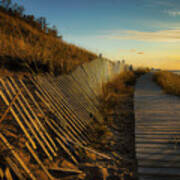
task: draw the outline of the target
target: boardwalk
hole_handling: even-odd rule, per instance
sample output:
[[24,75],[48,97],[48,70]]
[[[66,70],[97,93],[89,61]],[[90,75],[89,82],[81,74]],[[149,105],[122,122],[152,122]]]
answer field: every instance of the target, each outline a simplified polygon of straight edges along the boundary
[[138,81],[136,86],[135,95],[135,109],[136,127],[135,131],[136,135],[136,154],[138,161],[138,171],[140,180],[172,180],[180,179],[180,98],[173,96],[164,94],[162,90],[152,81],[152,72],[141,77]]

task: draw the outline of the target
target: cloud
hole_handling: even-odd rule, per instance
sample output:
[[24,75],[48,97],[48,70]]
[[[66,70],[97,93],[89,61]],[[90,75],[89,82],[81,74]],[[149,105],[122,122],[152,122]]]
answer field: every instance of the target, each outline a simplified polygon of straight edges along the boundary
[[143,52],[138,52],[135,54],[142,55],[145,53]]
[[137,50],[133,48],[131,49],[119,49],[119,52],[130,53],[136,53],[137,51]]
[[136,52],[136,49],[130,49],[130,52]]
[[152,8],[159,8],[159,7],[163,9],[165,8],[169,8],[180,7],[180,3],[179,0],[139,0],[139,5],[141,2],[142,6]]
[[164,12],[166,13],[170,16],[177,17],[175,16],[180,16],[180,11],[176,11],[168,10]]
[[169,30],[165,30],[149,32],[145,32],[133,30],[117,31],[112,31],[112,32],[108,34],[108,33],[100,37],[100,38],[113,39],[120,40],[118,39],[131,40],[143,41],[158,42],[180,42],[180,29],[173,29]]

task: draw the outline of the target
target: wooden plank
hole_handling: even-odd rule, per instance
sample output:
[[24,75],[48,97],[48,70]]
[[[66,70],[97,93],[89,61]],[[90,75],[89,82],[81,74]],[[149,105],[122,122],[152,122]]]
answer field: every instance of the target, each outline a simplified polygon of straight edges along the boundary
[[[66,132],[66,133],[70,134],[70,136],[78,142],[80,141],[72,134],[71,133],[71,132],[67,130],[65,122],[63,125],[61,119],[59,119],[58,115],[60,114],[57,114],[57,118],[60,120],[60,124],[61,123],[63,128],[65,128]],[[41,99],[42,102],[44,102],[44,100],[38,92],[36,91],[37,96]],[[51,111],[54,112],[53,108],[52,110],[51,107],[46,104]],[[63,129],[59,129],[61,133],[62,130]]]
[[171,177],[167,176],[163,176],[165,175],[160,176],[159,174],[159,176],[155,176],[149,175],[149,176],[141,174],[141,177],[140,175],[139,180],[179,180],[179,177],[175,177],[169,176]]
[[[70,156],[73,161],[73,163],[74,161],[76,165],[78,163],[76,159],[64,144],[65,142],[66,144],[66,139],[65,141],[62,135],[63,134],[62,131],[58,131],[56,127],[55,129],[53,125],[50,121],[47,121],[47,119],[45,120],[46,122],[53,131],[59,138],[59,142],[58,142],[62,149]],[[60,140],[61,139],[63,140]]]
[[[22,112],[23,109],[27,116],[28,114],[28,113],[25,107],[24,106],[24,105],[18,97],[17,100],[20,103],[21,107],[19,107],[16,103],[15,101],[14,104],[14,105],[18,112],[21,116],[28,127],[31,131],[33,135],[42,148],[45,153],[50,160],[54,159],[53,158],[46,148],[42,141],[40,139],[37,134],[33,128],[31,124],[28,120],[24,115]],[[7,92],[10,98],[12,98],[12,96],[10,92],[3,82],[1,82],[3,85],[5,89],[6,87],[6,92]],[[16,91],[11,89],[15,94]],[[12,87],[10,86],[10,88],[14,88]],[[31,117],[29,116],[28,116],[29,118]],[[8,82],[7,83],[8,85]]]
[[[47,118],[44,113],[40,106],[39,105],[36,101],[33,96],[25,85],[21,79],[20,81],[23,87],[33,102],[36,107],[39,111],[44,117],[44,118],[48,119]],[[56,151],[57,149],[57,147],[54,141],[51,136],[50,136],[45,128],[39,119],[37,119],[38,121],[39,126],[41,127],[46,135],[53,146]]]
[[[80,128],[75,126],[75,123],[69,118],[70,117],[66,115],[61,109],[61,105],[59,104],[54,103],[54,108],[56,112],[56,114],[60,114],[62,116],[57,115],[63,119],[65,119],[67,124],[68,124],[72,132],[78,136],[77,132],[78,133],[79,133],[80,136],[82,130],[81,126]],[[49,94],[51,94],[50,92]]]
[[138,173],[141,174],[147,174],[154,175],[159,176],[157,175],[166,176],[171,176],[172,178],[175,177],[180,177],[180,168],[144,168],[140,167],[139,169],[138,167]]
[[[12,105],[10,109],[10,110],[15,119],[21,128],[25,135],[32,145],[35,150],[37,148],[35,143],[31,137],[23,124],[19,118],[16,114],[12,107]],[[0,94],[2,98],[6,104],[8,107],[10,103],[9,103],[7,99],[1,91],[0,90]]]
[[[72,137],[73,137],[70,132],[66,133],[63,131],[62,130],[56,122],[51,119],[50,120],[51,124],[52,124],[56,127],[57,131],[58,129],[60,133],[61,132],[64,136],[65,137],[69,139],[72,139],[80,144],[82,144],[82,143],[73,138],[69,138]],[[68,134],[69,134],[69,135],[68,136]]]
[[5,170],[5,176],[7,180],[13,180],[13,178],[11,174],[10,169],[7,167]]
[[24,180],[25,178],[23,174],[21,173],[22,171],[22,169],[20,170],[16,163],[8,157],[7,156],[6,160],[11,169],[13,170],[16,175],[19,179],[20,180]]
[[[76,130],[77,131],[78,131],[80,136],[82,136],[82,138],[88,142],[89,142],[87,134],[86,136],[83,134],[82,133],[83,130],[81,126],[80,129],[77,127],[80,127],[76,125],[81,123],[80,122],[79,119],[76,118],[74,121],[72,117],[71,119],[72,114],[71,114],[67,112],[66,111],[63,107],[63,109],[61,109],[63,103],[64,105],[63,99],[61,99],[61,103],[60,104],[57,100],[57,105],[58,105],[60,113],[67,118],[68,121],[70,121],[70,123]],[[54,95],[55,96],[59,96],[61,97],[57,91],[56,91]],[[65,112],[67,113],[65,115],[64,111]],[[71,116],[67,115],[70,114]],[[50,89],[50,88],[51,87],[47,88]],[[56,101],[55,98],[54,101]],[[48,84],[47,82],[46,84]]]
[[[79,93],[80,91],[81,93],[87,101],[88,102],[92,105],[91,108],[92,106],[92,111],[97,111],[97,107],[96,107],[98,103],[97,102],[97,98],[93,92],[91,87],[90,87],[86,76],[86,80],[85,82],[83,78],[83,81],[80,76],[79,79],[81,79],[81,83],[86,84],[84,85],[88,88],[84,88],[81,84],[80,86],[79,81],[77,81],[76,77],[75,79],[73,75],[69,75],[68,78],[73,80],[73,82],[72,80],[73,84]],[[70,89],[74,90],[76,89],[72,88]],[[95,102],[96,100],[96,104]]]
[[135,127],[135,133],[136,137],[135,140],[136,154],[138,166],[139,180],[152,180],[156,179],[158,180],[166,178],[169,180],[174,178],[176,179],[180,178],[180,158],[179,154],[180,121],[179,119],[180,115],[179,111],[180,107],[180,99],[175,97],[164,94],[160,88],[152,80],[152,72],[141,77],[138,81],[136,85],[135,96],[135,120],[136,118]]
[[[64,103],[66,99],[65,97],[63,98],[61,98],[61,103],[58,103],[58,99],[55,99],[52,95],[51,98],[55,101],[57,101],[55,102],[59,105],[63,102]],[[84,126],[84,122],[81,122],[79,118],[75,119],[79,122],[79,125],[80,123],[82,127],[86,127]],[[55,91],[55,92],[57,96],[61,97],[63,95],[58,93],[60,92]],[[47,84],[49,84],[49,87],[50,85],[47,81]],[[56,86],[56,84],[53,85]],[[55,88],[53,89],[55,90]],[[66,105],[67,105],[67,104],[66,103]]]
[[15,101],[19,95],[21,91],[20,89],[15,96],[13,98],[7,109],[5,111],[3,115],[2,115],[0,119],[0,123],[4,120],[9,112],[12,105]]
[[[59,144],[65,151],[73,161],[75,164],[78,164],[78,161],[76,159],[69,150],[67,147],[66,149],[66,147],[61,140],[57,137],[56,139]],[[61,136],[61,138],[62,138],[62,137]]]
[[2,168],[0,168],[0,178],[3,179],[4,177],[4,170],[3,172]]
[[84,146],[73,141],[69,139],[68,140],[68,141],[76,145],[77,145],[82,148],[86,150],[91,152],[92,153],[96,154],[98,156],[102,157],[106,159],[112,160],[113,159],[109,156],[103,153],[98,152],[95,150]]
[[137,153],[136,155],[137,159],[147,159],[161,161],[161,160],[164,161],[180,161],[180,156],[178,156],[175,154],[167,154],[163,153],[159,154],[148,154],[150,153],[144,154],[139,154]]
[[[59,106],[62,107],[62,104],[65,105],[63,104],[67,105],[67,103],[65,103],[65,98],[63,98],[62,99],[62,94],[60,94],[60,91],[56,90],[55,85],[56,87],[56,84],[51,81],[55,86],[54,86],[52,87],[55,92],[55,93],[57,96],[61,97],[60,100],[61,100],[61,103],[58,103],[58,101],[59,99],[53,99],[56,100]],[[75,114],[73,113],[74,114],[67,112],[68,108],[65,110],[66,112],[66,114],[72,114],[70,115],[74,117],[72,118],[75,118],[77,120],[73,122],[77,124],[75,125],[79,125],[77,126],[81,125],[82,128],[85,128],[84,123],[83,125],[81,121],[80,120],[80,119],[73,116]],[[64,111],[64,107],[63,110]]]
[[[73,94],[69,92],[70,89],[69,88],[65,90],[64,89],[62,86],[63,85],[65,85],[63,84],[67,82],[63,82],[63,83],[59,81],[58,80],[58,85],[61,89],[64,95],[64,97],[66,99],[65,97],[67,97],[67,95],[70,96],[71,103],[68,103],[73,105],[73,107],[79,106],[79,107],[85,115],[88,114],[89,111],[84,107],[85,106],[80,103],[82,102],[79,102],[78,98],[75,96],[78,94],[74,93]],[[83,122],[86,123],[88,126],[88,122],[86,121]]]
[[11,152],[15,158],[20,164],[27,174],[32,180],[36,180],[35,176],[33,174],[26,165],[16,152],[14,149],[14,147],[10,145],[6,138],[0,133],[0,137],[2,141],[7,147]]
[[138,147],[140,148],[136,148],[136,153],[140,154],[141,152],[141,154],[145,153],[149,153],[150,155],[154,153],[157,154],[169,154],[167,153],[173,154],[178,156],[180,153],[180,149],[178,148],[174,148],[174,147],[170,149],[171,148],[163,147],[150,147],[146,148]]
[[[22,108],[27,116],[30,120],[32,124],[36,130],[36,131],[40,136],[42,138],[46,145],[54,156],[58,156],[57,155],[56,153],[47,140],[42,131],[39,127],[37,123],[37,121],[38,117],[37,117],[32,109],[26,99],[22,93],[22,90],[19,97],[21,97],[24,102],[23,104],[18,97],[18,99],[17,99]],[[17,91],[21,89],[17,86],[15,81],[12,81],[12,83],[13,83],[17,90]],[[7,79],[7,82],[14,93],[15,93],[15,91],[12,86]],[[33,118],[28,111],[27,110],[27,109],[31,111],[31,112],[34,116]],[[43,143],[37,136],[38,140],[38,141],[40,144]],[[45,146],[43,144],[40,146],[44,146],[43,148],[45,148]]]
[[54,180],[55,178],[54,179],[50,173],[49,173],[47,169],[38,157],[34,151],[31,147],[27,141],[25,144],[27,148],[31,153],[34,158],[42,169],[47,176],[50,180]]
[[161,168],[166,167],[175,168],[173,167],[177,168],[180,168],[180,161],[175,161],[177,160],[171,161],[167,161],[163,160],[159,161],[158,162],[157,164],[157,160],[143,159],[139,159],[138,163],[138,167],[151,167],[151,168],[155,167],[153,168],[160,167],[158,168],[162,167]]

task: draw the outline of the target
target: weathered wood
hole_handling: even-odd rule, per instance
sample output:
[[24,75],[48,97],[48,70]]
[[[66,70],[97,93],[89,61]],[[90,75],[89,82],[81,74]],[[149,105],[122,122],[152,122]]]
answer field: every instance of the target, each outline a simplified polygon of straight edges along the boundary
[[3,115],[2,115],[0,119],[0,123],[4,120],[9,112],[12,105],[15,101],[19,95],[21,91],[20,89],[15,96],[13,98],[7,109],[5,111]]
[[[44,144],[40,139],[35,131],[35,130],[32,126],[32,125],[34,121],[31,121],[31,124],[28,120],[24,115],[22,112],[23,109],[24,111],[29,118],[30,118],[30,116],[27,111],[25,107],[24,106],[24,105],[18,97],[17,100],[21,106],[21,109],[16,103],[15,101],[14,104],[14,105],[21,116],[28,127],[31,131],[33,135],[42,148],[45,153],[50,160],[54,159],[53,158],[46,148]],[[12,96],[9,90],[8,89],[7,87],[6,90],[6,91],[10,97],[11,99],[12,97]],[[11,89],[15,94],[15,89],[14,91],[12,86],[9,87],[13,89]],[[4,89],[5,88],[5,84],[2,82],[0,82],[4,85]],[[7,83],[8,85],[8,82]]]
[[10,169],[7,167],[5,170],[5,176],[7,180],[13,180],[13,178],[11,174]]
[[[78,161],[76,159],[69,150],[67,147],[66,149],[66,147],[62,142],[60,139],[60,138],[57,137],[56,139],[59,144],[65,151],[73,161],[75,164],[78,164]],[[61,138],[62,138],[62,137],[61,136]]]
[[24,180],[25,178],[22,174],[22,169],[20,172],[20,170],[17,166],[16,162],[15,162],[8,157],[7,156],[6,160],[11,169],[13,170],[16,175],[19,179],[20,180]]
[[105,158],[110,160],[113,159],[109,156],[103,153],[98,152],[95,150],[84,146],[73,141],[69,139],[68,140],[68,141],[74,144],[79,146],[79,147],[91,152],[92,153],[93,153],[103,158]]
[[[58,94],[54,87],[53,88],[51,84],[51,87],[50,85],[47,81],[46,83],[47,84],[48,88],[46,87],[45,87],[48,94],[46,94],[50,97],[48,98],[51,99],[55,102],[56,102],[54,105],[54,107],[58,109],[58,110],[62,112],[60,107],[62,107],[62,103],[65,103],[63,101],[65,100],[61,98],[60,97],[61,97],[59,93]],[[54,97],[58,97],[61,99],[61,103],[58,102],[60,101],[56,98]],[[77,121],[79,121],[79,124],[82,125],[80,121],[79,120],[78,118]],[[51,89],[51,93],[48,93],[48,91],[50,91]],[[42,85],[43,84],[46,82],[43,81]],[[55,94],[54,95],[54,96],[51,95]],[[69,119],[69,118],[70,117],[66,118]],[[63,113],[64,115],[64,112]]]
[[[27,93],[32,100],[36,107],[43,116],[45,118],[47,118],[44,113],[40,106],[39,105],[36,101],[35,99],[28,89],[25,85],[21,79],[20,81],[21,83]],[[56,151],[57,151],[57,147],[54,141],[51,136],[50,136],[45,128],[39,119],[37,118],[38,121],[37,121],[39,125],[43,130],[46,135]]]
[[[62,106],[62,105],[66,104],[67,106],[67,103],[65,103],[65,98],[62,98],[62,95],[61,93],[60,95],[60,89],[59,91],[55,88],[56,84],[55,83],[51,81],[51,84],[52,82],[55,86],[52,87],[56,95],[58,95],[58,97],[61,97],[61,98],[55,99],[54,97],[55,102],[56,100],[58,104],[61,108]],[[82,125],[82,128],[86,128],[85,127],[79,119],[80,118],[76,118],[77,124],[75,121],[74,123],[81,128]],[[67,112],[69,108],[65,109],[65,110],[67,113],[65,114],[69,114],[69,112]],[[75,115],[71,113],[70,113],[73,117]],[[61,103],[58,103],[58,101],[61,101]],[[64,108],[62,109],[64,110]]]
[[11,152],[13,155],[15,157],[22,167],[26,172],[27,174],[32,180],[36,180],[36,178],[35,177],[23,161],[19,156],[14,149],[9,143],[5,137],[0,133],[0,138],[2,141],[7,147]]
[[63,168],[49,168],[49,170],[52,170],[64,172],[75,173],[80,174],[84,172],[77,169],[73,169]]
[[[74,140],[75,138],[75,141],[80,142],[72,133],[71,135],[71,132],[67,130],[67,126],[66,128],[67,124],[65,123],[63,123],[65,122],[60,120],[62,119],[59,119],[58,115],[60,114],[57,114],[57,119],[58,117],[59,121],[64,129],[66,130],[66,133],[70,135]],[[42,102],[46,102],[44,100],[38,92],[36,91],[37,96],[41,99]],[[55,111],[50,107],[52,106],[49,106],[45,103],[49,109],[53,112]],[[62,128],[61,130],[59,126],[58,129],[59,129],[61,133],[63,131]],[[58,123],[52,122],[56,124],[56,126],[58,126],[57,124]]]
[[[27,116],[30,120],[32,124],[36,130],[36,131],[40,136],[43,140],[51,152],[54,156],[57,156],[56,152],[54,150],[49,143],[44,135],[43,131],[40,129],[37,123],[38,119],[38,117],[37,117],[32,109],[26,99],[22,93],[22,90],[19,96],[23,99],[22,100],[25,102],[23,103],[20,101],[18,101],[21,106],[21,107],[24,111]],[[43,142],[37,137],[38,138],[38,142],[39,142],[41,146],[44,146],[43,148],[46,148],[44,147],[46,146],[42,145]],[[12,81],[17,90],[20,90],[14,81]],[[33,117],[29,114],[28,110],[32,112],[31,113],[35,116]],[[8,80],[7,83],[9,83],[9,85],[13,91],[14,91],[11,84],[10,84]]]
[[139,79],[136,85],[135,95],[134,99],[135,105],[135,130],[136,154],[138,166],[139,180],[153,180],[155,179],[160,180],[164,178],[169,179],[167,180],[180,178],[180,152],[179,147],[180,139],[179,141],[180,133],[180,99],[176,97],[165,94],[163,92],[152,80],[152,73],[148,73]]
[[[58,102],[52,97],[51,98],[54,102],[54,111],[57,115],[59,117],[66,120],[66,121],[68,125],[68,126],[75,135],[80,137],[81,132],[82,130],[75,126],[75,123],[70,120],[68,116],[64,114],[64,113],[61,109],[61,105],[56,103]],[[51,94],[53,93],[49,93],[49,95]],[[77,134],[78,132],[79,134],[79,135]]]
[[0,167],[0,178],[3,179],[4,177],[4,173],[2,169]]
[[[71,157],[69,158],[73,158],[72,159],[77,165],[77,160],[76,159],[73,155],[64,144],[65,142],[66,144],[66,140],[64,140],[63,136],[65,134],[61,134],[62,132],[63,131],[59,131],[55,128],[54,128],[53,124],[49,121],[48,122],[46,118],[46,122],[53,131],[59,138],[58,140],[57,140],[62,149]],[[61,139],[63,140],[60,140]]]
[[41,161],[38,157],[34,151],[30,146],[28,142],[25,143],[27,144],[25,144],[27,148],[31,153],[34,158],[37,162],[44,172],[48,177],[50,180],[54,180],[56,178],[51,177],[53,176],[48,172],[48,170]]
[[[16,114],[17,113],[13,110],[12,105],[10,109],[10,110],[15,119],[19,125],[26,136],[28,140],[29,140],[33,147],[34,148],[36,149],[37,148],[35,143],[25,127],[19,118]],[[6,104],[8,107],[10,103],[9,103],[7,99],[1,91],[0,90],[0,94],[2,98]]]

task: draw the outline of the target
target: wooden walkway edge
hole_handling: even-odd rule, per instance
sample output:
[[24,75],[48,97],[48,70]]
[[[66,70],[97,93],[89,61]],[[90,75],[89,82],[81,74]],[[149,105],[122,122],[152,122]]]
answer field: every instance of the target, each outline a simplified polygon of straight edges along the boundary
[[137,82],[136,86],[134,99],[135,107],[135,120],[136,118],[135,127],[136,155],[138,164],[138,172],[140,180],[172,180],[180,179],[180,98],[175,96],[165,94],[162,90],[152,79],[154,73],[148,73],[140,78]]

